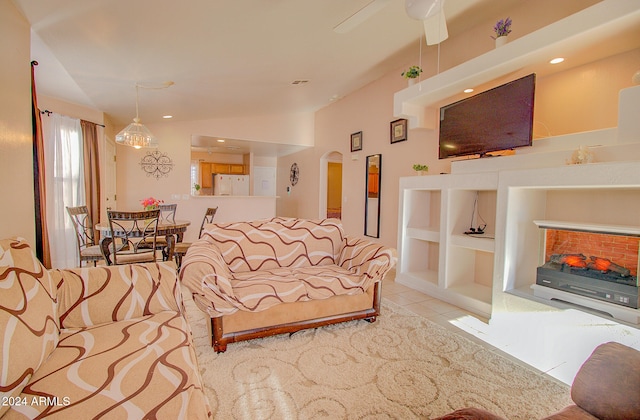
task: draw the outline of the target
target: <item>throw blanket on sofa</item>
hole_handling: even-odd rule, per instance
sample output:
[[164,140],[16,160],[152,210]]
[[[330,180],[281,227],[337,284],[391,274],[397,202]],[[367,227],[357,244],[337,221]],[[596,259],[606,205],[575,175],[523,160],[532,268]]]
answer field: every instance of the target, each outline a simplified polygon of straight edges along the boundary
[[338,295],[362,293],[370,287],[374,280],[382,278],[395,262],[395,251],[367,239],[346,237],[339,219],[311,220],[284,218],[276,218],[267,220],[208,225],[201,239],[192,244],[183,262],[181,273],[182,280],[194,293],[194,299],[200,308],[214,317],[239,311],[262,311],[283,302],[296,302],[327,298]]
[[0,418],[5,419],[46,418],[50,419],[133,418],[200,419],[211,418],[198,367],[190,327],[184,314],[181,291],[176,278],[175,265],[170,262],[115,266],[104,266],[59,270],[46,270],[23,239],[0,239],[0,395]]

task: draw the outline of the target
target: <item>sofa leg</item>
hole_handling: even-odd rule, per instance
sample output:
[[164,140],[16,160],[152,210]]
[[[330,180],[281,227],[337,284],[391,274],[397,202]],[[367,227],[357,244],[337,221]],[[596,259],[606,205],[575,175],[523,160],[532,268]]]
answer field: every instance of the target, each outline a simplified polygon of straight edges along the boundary
[[218,317],[216,318],[210,318],[210,322],[208,322],[208,332],[211,338],[211,344],[213,348],[216,353],[222,353],[226,351],[227,347],[227,343],[225,339],[223,339],[223,334],[222,317]]
[[374,316],[374,317],[365,318],[365,319],[367,322],[372,323],[376,321],[377,317]]

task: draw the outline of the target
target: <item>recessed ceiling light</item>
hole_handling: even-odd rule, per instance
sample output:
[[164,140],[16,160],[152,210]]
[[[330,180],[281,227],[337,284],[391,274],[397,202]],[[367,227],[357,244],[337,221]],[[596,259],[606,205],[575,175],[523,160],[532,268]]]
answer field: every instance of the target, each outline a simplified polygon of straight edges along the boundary
[[466,93],[470,93],[474,91],[474,89],[470,88],[465,89],[463,92]]
[[165,115],[161,118],[166,119],[170,119],[174,117],[171,115]]
[[551,64],[556,64],[560,63],[564,61],[564,58],[560,57],[556,57],[558,58],[555,58],[551,60],[550,61]]

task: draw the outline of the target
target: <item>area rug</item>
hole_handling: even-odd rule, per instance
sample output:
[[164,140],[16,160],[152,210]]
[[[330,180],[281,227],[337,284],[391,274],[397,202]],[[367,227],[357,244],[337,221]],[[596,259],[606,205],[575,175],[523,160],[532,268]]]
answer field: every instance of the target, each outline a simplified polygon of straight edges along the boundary
[[226,353],[216,354],[210,346],[205,317],[185,292],[185,304],[196,344],[198,361],[215,419],[426,419],[436,417],[462,407],[482,407],[508,419],[536,419],[552,414],[570,403],[569,388],[538,372],[523,366],[426,319],[383,299],[382,314],[376,322],[356,321],[284,335],[229,344]]

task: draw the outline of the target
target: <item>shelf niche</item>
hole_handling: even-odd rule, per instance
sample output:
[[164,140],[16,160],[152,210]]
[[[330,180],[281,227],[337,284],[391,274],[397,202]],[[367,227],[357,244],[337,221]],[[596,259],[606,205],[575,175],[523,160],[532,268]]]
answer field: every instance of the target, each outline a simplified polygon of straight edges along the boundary
[[640,205],[640,168],[637,162],[621,162],[569,166],[536,170],[506,171],[500,175],[506,180],[499,192],[498,206],[506,209],[505,222],[497,234],[500,239],[496,245],[496,251],[500,258],[496,260],[500,272],[494,277],[494,282],[501,281],[503,292],[553,306],[567,309],[567,302],[585,310],[591,309],[601,314],[608,314],[617,319],[634,324],[640,324],[640,310],[560,291],[537,290],[544,286],[536,286],[536,271],[541,262],[540,249],[541,232],[535,221],[542,221],[551,226],[580,226],[582,230],[597,229],[625,229],[633,233],[638,231],[638,209]]
[[[496,219],[497,173],[483,173],[472,176],[446,175],[423,177],[408,177],[400,179],[401,204],[398,245],[399,259],[395,281],[485,317],[490,317],[494,271],[494,235]],[[464,235],[470,229],[470,223],[486,225],[484,235]]]

